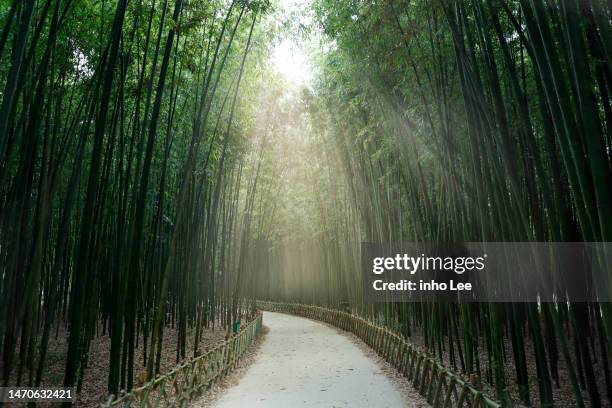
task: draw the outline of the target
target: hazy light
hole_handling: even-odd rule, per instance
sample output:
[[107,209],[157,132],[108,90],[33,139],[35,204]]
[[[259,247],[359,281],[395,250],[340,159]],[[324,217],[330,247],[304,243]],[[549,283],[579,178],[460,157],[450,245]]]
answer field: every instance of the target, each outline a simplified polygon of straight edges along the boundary
[[293,39],[286,38],[281,41],[274,47],[271,58],[272,65],[277,72],[285,77],[289,81],[297,85],[309,85],[312,79],[312,68],[308,56],[302,47],[296,43]]
[[313,16],[311,0],[275,0],[275,19],[278,35],[277,40],[273,47],[270,58],[270,62],[274,70],[280,74],[293,84],[309,86],[313,79],[312,66],[308,50],[309,45],[312,41],[312,33],[308,30],[312,26]]

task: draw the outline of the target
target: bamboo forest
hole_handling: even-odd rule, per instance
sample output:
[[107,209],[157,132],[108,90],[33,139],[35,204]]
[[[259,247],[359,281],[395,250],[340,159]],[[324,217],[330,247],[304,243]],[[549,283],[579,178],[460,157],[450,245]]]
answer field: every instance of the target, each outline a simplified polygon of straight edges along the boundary
[[[0,338],[2,387],[64,387],[75,390],[79,406],[99,406],[122,394],[121,406],[134,406],[154,394],[169,399],[159,385],[169,372],[182,407],[211,386],[204,375],[226,376],[242,354],[275,336],[259,327],[278,312],[298,314],[353,332],[401,374],[420,372],[401,350],[414,350],[434,367],[413,381],[426,406],[612,407],[612,304],[603,301],[507,302],[368,302],[364,297],[361,263],[361,242],[612,242],[612,2],[599,0],[0,0]],[[362,326],[386,333],[379,352],[378,343]],[[176,373],[188,366],[192,377],[179,381]],[[443,371],[455,386],[442,382]]]

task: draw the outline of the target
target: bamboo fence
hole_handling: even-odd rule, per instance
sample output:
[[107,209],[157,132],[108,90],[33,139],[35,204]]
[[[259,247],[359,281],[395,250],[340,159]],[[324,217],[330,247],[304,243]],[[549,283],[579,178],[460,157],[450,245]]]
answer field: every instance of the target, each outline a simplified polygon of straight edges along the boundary
[[176,367],[171,371],[150,381],[144,385],[129,392],[122,394],[117,397],[111,395],[101,408],[122,407],[183,407],[198,397],[213,384],[223,378],[234,368],[245,352],[253,343],[262,331],[262,313],[258,312],[256,316],[234,336],[202,354]]
[[[300,316],[324,322],[356,335],[407,378],[418,392],[435,408],[469,407],[478,408],[499,408],[503,406],[445,367],[433,357],[386,328],[372,323],[361,317],[337,310],[316,306],[288,303],[258,301],[257,305],[260,310],[279,312]],[[221,343],[204,354],[178,366],[167,374],[160,376],[144,385],[118,397],[112,396],[100,408],[123,407],[159,407],[174,406],[183,407],[198,397],[213,384],[225,376],[233,369],[244,353],[262,331],[262,315],[260,311],[253,320],[240,330],[237,335]]]

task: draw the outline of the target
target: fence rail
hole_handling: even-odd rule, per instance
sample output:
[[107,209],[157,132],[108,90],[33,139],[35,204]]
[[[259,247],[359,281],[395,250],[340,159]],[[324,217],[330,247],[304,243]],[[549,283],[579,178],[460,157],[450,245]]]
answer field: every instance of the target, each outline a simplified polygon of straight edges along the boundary
[[183,407],[199,396],[214,383],[222,378],[234,368],[244,353],[260,334],[262,327],[262,313],[258,312],[256,316],[234,336],[220,343],[200,356],[194,358],[176,367],[171,371],[150,381],[144,385],[129,392],[116,397],[111,395],[101,408],[122,407],[164,407],[168,406]]
[[374,324],[358,316],[337,310],[322,307],[298,304],[257,301],[258,309],[292,314],[318,320],[355,334],[406,377],[420,394],[434,407],[472,407],[501,408],[501,404],[485,395],[475,387],[462,379],[428,354],[418,349],[403,338],[383,327]]

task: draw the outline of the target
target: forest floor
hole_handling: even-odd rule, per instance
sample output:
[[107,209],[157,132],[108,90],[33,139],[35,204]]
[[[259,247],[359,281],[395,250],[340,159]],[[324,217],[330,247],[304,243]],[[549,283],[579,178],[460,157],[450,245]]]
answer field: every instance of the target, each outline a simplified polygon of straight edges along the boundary
[[[95,336],[91,343],[88,362],[84,375],[82,387],[77,399],[77,407],[94,407],[105,401],[108,395],[107,387],[110,353],[110,336],[106,335]],[[63,383],[67,344],[67,335],[65,329],[60,329],[49,341],[46,363],[41,386],[57,386]],[[162,374],[169,371],[182,361],[193,357],[194,330],[189,330],[186,340],[186,358],[177,360],[178,328],[166,327],[164,331],[162,355],[160,362],[160,373]],[[226,332],[220,324],[215,329],[209,328],[203,330],[203,337],[199,345],[199,350],[204,350],[224,341]],[[141,385],[144,371],[144,361],[142,339],[135,351],[135,364],[134,375],[135,387]],[[15,383],[17,369],[11,373],[11,384]],[[22,377],[22,381],[27,383],[28,373],[26,371]]]
[[383,362],[359,340],[338,329],[304,318],[265,311],[263,321],[269,330],[253,362],[244,372],[238,383],[214,400],[207,398],[196,401],[192,407],[240,408],[246,406],[251,407],[282,408],[299,406],[308,407],[407,407],[422,407],[429,406],[423,398],[413,391],[404,378]]
[[[532,338],[525,336],[525,349],[527,368],[529,375],[529,390],[530,404],[528,405],[520,401],[518,390],[516,373],[511,341],[507,339],[504,344],[506,358],[504,364],[508,391],[515,407],[540,406],[537,371]],[[558,369],[559,383],[552,379],[554,407],[572,408],[577,406],[570,380],[566,362],[559,350]],[[602,359],[597,358],[597,352],[601,346],[598,339],[589,339],[593,370],[596,374],[597,384],[602,406],[612,407],[612,399],[608,396]],[[495,397],[495,390],[490,382],[484,381],[487,375],[492,375],[492,363],[487,355],[485,343],[481,338],[479,348],[479,359],[481,363],[481,372],[482,378],[477,386],[490,396]],[[441,359],[436,351],[435,357],[450,370],[456,373],[462,372],[458,356],[454,364],[451,363],[447,341],[443,346],[445,351]],[[424,336],[422,332],[416,331],[408,340],[426,351]],[[586,407],[592,406],[589,399],[589,395],[585,384],[581,383],[581,393]],[[573,339],[568,335],[571,357],[576,361],[575,345]],[[470,380],[468,376],[463,376],[466,381]],[[459,355],[456,346],[455,355]],[[460,345],[465,348],[462,340]],[[428,351],[433,354],[433,350]]]

